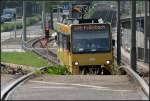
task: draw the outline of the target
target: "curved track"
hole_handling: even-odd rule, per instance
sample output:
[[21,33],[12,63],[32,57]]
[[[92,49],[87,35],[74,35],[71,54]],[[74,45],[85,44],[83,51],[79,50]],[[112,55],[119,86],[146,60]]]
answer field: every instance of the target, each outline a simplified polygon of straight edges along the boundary
[[50,45],[53,47],[49,48],[48,47],[48,46],[41,47],[41,42],[44,38],[44,36],[34,39],[31,40],[27,42],[23,42],[25,43],[23,47],[25,50],[29,50],[34,52],[38,55],[45,59],[51,64],[55,65],[59,64],[59,61],[57,60],[56,49],[56,48],[52,46],[51,42],[54,42],[54,38],[49,38],[48,40],[48,44],[46,45]]
[[[52,47],[53,48],[48,48],[48,46],[45,46],[45,48],[41,48],[41,40],[43,40],[43,38],[38,39],[40,40],[36,40],[33,44],[32,42],[33,51],[39,55],[47,60],[51,63],[55,65],[59,64],[59,61],[57,60],[57,56],[55,52],[56,52],[56,48]],[[48,41],[48,43],[54,41],[54,39],[53,38],[49,38]]]

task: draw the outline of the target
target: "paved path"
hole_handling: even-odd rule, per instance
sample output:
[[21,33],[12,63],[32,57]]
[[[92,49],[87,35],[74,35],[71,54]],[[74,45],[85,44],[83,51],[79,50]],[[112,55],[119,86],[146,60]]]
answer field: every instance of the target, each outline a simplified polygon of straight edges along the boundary
[[41,76],[36,78],[28,81],[21,85],[22,86],[17,87],[15,91],[11,93],[8,99],[9,100],[140,100],[147,99],[146,97],[139,87],[133,82],[131,82],[130,78],[126,75],[101,75],[102,76],[88,75],[64,75],[66,76],[54,75],[51,76],[47,75],[43,75]]
[[10,83],[15,80],[14,75],[8,74],[1,74],[1,90],[5,87]]

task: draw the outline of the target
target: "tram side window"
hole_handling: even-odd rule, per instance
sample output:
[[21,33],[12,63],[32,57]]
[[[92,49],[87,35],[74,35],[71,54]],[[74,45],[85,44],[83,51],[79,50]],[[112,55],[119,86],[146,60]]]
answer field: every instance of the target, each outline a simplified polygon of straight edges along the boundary
[[60,40],[59,36],[60,36],[58,32],[57,43],[59,48],[60,46],[60,41],[59,38]]
[[67,42],[66,45],[67,43],[67,48],[70,52],[70,36],[67,36]]
[[67,36],[63,35],[63,47],[65,51],[67,48]]
[[66,35],[63,35],[63,49],[66,50],[70,50],[70,37]]
[[63,37],[61,33],[59,33],[59,47],[62,48],[63,48],[63,38],[62,40]]
[[69,50],[70,49],[69,40],[70,42],[70,37],[65,35],[61,33],[59,33],[58,36],[58,44],[59,48],[63,48],[63,50]]

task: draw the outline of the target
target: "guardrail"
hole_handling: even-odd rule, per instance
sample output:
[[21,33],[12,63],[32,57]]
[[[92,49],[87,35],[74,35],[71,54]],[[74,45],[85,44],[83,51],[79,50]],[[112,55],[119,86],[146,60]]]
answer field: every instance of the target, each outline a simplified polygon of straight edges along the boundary
[[[8,86],[1,91],[1,100],[6,100],[7,96],[10,92],[12,90],[18,85],[22,82],[24,81],[33,75],[35,75],[33,74],[37,71],[36,70],[32,72],[27,74],[28,75],[25,75],[16,80]],[[39,69],[37,69],[41,71],[47,69],[47,67],[42,67]]]

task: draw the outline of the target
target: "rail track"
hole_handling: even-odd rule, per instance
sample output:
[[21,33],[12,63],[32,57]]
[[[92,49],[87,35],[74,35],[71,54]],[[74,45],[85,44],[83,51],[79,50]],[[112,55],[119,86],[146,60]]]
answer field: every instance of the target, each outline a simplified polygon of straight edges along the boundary
[[[47,61],[54,65],[60,64],[59,63],[58,59],[57,61],[57,55],[53,52],[57,50],[54,48],[53,47],[54,51],[50,50],[52,49],[47,47],[47,46],[44,48],[39,47],[41,46],[41,42],[39,42],[45,38],[39,38],[41,39],[37,40],[33,43],[32,44],[33,50],[34,52],[47,60],[49,60]],[[49,38],[48,42],[51,42],[55,40],[53,38]]]
[[[41,47],[41,42],[44,38],[45,40],[44,36],[37,38],[27,41],[29,42],[24,42],[23,48],[26,50],[29,50],[35,52],[35,53],[43,58],[49,62],[49,64],[54,65],[58,65],[59,63],[58,58],[57,60],[57,56],[55,52],[56,52],[56,48],[54,47],[48,48],[48,46],[46,45]],[[50,43],[54,41],[54,37],[53,39],[52,37],[48,39],[48,43]]]

